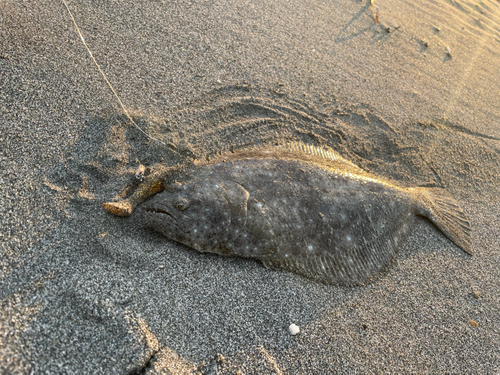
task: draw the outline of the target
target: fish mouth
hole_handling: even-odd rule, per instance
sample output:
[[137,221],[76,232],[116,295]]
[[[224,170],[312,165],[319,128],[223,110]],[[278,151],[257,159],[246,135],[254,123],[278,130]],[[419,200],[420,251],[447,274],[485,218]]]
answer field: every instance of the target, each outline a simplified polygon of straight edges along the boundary
[[[161,220],[165,220],[169,224],[167,225],[172,225],[179,230],[183,231],[181,232],[187,232],[178,225],[178,221],[176,217],[167,211],[163,209],[156,207],[147,207],[146,210],[146,214],[150,217],[150,224],[154,224],[152,225],[159,223],[158,219],[160,216]],[[151,219],[152,218],[157,218],[155,219]]]
[[174,216],[168,212],[164,210],[157,208],[152,207],[148,207],[146,210],[147,212],[155,214],[162,214],[167,215],[174,219],[175,220]]

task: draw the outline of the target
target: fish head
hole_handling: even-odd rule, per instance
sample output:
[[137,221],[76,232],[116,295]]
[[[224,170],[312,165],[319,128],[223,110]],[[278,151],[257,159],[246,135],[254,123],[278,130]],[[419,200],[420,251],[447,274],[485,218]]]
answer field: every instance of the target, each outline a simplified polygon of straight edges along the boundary
[[157,195],[146,203],[145,221],[148,225],[165,236],[182,243],[201,252],[211,252],[226,255],[232,253],[223,245],[239,234],[246,223],[247,213],[247,202],[250,194],[240,185],[231,181],[197,180],[184,183],[175,183],[168,186],[165,191]]

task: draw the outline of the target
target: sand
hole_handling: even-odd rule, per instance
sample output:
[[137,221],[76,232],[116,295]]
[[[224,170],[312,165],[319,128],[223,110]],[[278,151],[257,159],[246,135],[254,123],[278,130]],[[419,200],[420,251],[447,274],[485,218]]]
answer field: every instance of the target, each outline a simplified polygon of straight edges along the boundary
[[[68,4],[92,52],[136,124],[157,141],[147,137],[132,125],[83,45],[63,2],[6,1],[0,5],[0,345],[0,369],[7,373],[245,373],[265,373],[500,372],[500,308],[500,223],[500,9],[497,0],[470,3],[459,0],[344,2],[264,1],[72,1]],[[125,220],[103,212],[101,203],[126,194],[138,165],[176,164],[245,146],[288,141],[328,146],[366,170],[405,186],[441,185],[457,198],[471,220],[474,257],[465,255],[428,222],[419,218],[395,261],[382,276],[369,285],[349,288],[319,284],[289,272],[268,270],[256,261],[202,254],[164,238],[143,226],[140,211]],[[293,323],[300,327],[300,334],[291,337],[288,328]]]

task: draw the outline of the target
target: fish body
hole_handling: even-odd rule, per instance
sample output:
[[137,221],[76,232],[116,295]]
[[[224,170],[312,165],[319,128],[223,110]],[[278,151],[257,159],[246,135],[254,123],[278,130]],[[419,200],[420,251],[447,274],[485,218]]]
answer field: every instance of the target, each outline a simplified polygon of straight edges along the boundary
[[304,146],[296,146],[288,149],[256,150],[227,155],[212,162],[195,166],[176,176],[176,182],[166,185],[165,190],[148,201],[144,215],[147,224],[164,235],[199,251],[258,259],[268,268],[282,268],[328,284],[351,285],[364,283],[388,265],[395,257],[398,247],[408,233],[415,215],[427,217],[446,235],[465,251],[470,253],[470,227],[467,218],[456,202],[445,190],[438,188],[402,188],[370,174],[332,152]]

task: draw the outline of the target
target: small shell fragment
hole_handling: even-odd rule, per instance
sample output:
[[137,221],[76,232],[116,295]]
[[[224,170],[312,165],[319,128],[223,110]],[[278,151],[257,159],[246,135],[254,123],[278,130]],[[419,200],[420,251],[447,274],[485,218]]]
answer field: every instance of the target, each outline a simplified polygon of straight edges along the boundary
[[141,164],[137,169],[135,173],[135,178],[141,181],[141,182],[143,181],[145,176],[146,168],[145,166]]
[[297,335],[300,331],[299,327],[297,325],[293,324],[292,323],[289,327],[289,331],[292,336]]
[[478,323],[475,321],[474,320],[470,320],[470,326],[476,328],[478,327]]

